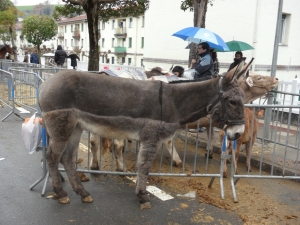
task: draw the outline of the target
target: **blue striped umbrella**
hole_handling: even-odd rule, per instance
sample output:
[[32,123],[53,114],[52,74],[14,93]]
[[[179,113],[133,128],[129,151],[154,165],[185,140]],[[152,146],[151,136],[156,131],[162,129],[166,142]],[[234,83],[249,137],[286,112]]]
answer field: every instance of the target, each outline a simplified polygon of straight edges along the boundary
[[180,38],[186,41],[197,43],[206,42],[210,45],[210,48],[213,48],[225,51],[229,51],[229,49],[227,45],[223,39],[218,35],[204,28],[194,27],[189,27],[181,30],[171,35],[175,36]]

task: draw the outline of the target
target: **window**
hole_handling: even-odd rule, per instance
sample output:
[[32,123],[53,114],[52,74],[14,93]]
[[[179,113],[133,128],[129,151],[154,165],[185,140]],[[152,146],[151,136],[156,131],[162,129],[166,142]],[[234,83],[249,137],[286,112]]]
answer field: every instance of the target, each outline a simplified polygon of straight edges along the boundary
[[84,39],[81,39],[81,47],[85,46],[84,45]]
[[128,47],[131,48],[132,48],[132,38],[129,38],[129,43]]
[[84,31],[84,23],[81,23],[81,31]]
[[125,62],[125,57],[122,57],[122,64],[126,63]]
[[131,65],[131,58],[128,58],[128,65]]
[[281,25],[281,34],[279,42],[282,45],[287,45],[288,43],[288,38],[290,23],[290,19],[291,15],[289,14],[284,14],[283,12],[282,16]]
[[102,21],[102,30],[106,29],[105,28],[105,23],[106,22]]
[[71,39],[71,47],[73,47],[73,39]]
[[125,47],[125,44],[126,40],[127,39],[123,38],[122,43],[122,47]]
[[71,25],[71,32],[73,32],[73,25]]
[[114,47],[115,43],[114,45],[115,39],[116,38],[112,38],[112,47]]
[[143,59],[141,59],[141,67],[144,67],[143,63]]
[[131,18],[129,18],[129,27],[131,28],[132,27],[133,19]]
[[104,63],[104,55],[102,55],[102,63]]
[[144,24],[145,18],[146,17],[142,16],[142,27],[144,27]]
[[115,27],[115,20],[112,20],[112,29],[116,28]]
[[111,64],[114,64],[114,57],[112,57],[111,60]]
[[67,31],[67,25],[65,25],[65,34]]
[[141,40],[141,48],[144,48],[144,37],[142,37]]
[[105,38],[102,38],[102,46],[104,49],[105,42]]

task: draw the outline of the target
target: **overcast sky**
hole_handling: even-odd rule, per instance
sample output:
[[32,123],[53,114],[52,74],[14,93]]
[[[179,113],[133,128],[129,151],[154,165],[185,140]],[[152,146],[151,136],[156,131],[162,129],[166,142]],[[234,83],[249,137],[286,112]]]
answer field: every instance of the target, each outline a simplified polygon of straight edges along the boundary
[[[17,6],[32,5],[36,5],[41,3],[45,3],[46,0],[10,0]],[[50,4],[55,4],[62,3],[62,1],[60,0],[49,0]]]

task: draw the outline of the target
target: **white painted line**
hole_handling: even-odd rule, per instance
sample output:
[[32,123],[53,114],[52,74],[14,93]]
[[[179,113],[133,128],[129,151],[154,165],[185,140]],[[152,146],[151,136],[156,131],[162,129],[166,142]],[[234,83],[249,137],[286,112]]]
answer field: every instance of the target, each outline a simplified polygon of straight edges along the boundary
[[21,113],[28,113],[26,114],[31,113],[25,109],[21,107],[16,107],[16,110],[17,108],[20,112]]
[[177,194],[177,196],[183,197],[196,198],[196,192],[195,191],[191,191],[187,193],[182,195],[181,194]]
[[0,158],[0,161],[4,160],[6,158]]
[[[150,193],[157,197],[163,201],[169,200],[175,198],[171,196],[155,186],[146,186],[146,190]],[[136,177],[130,177],[126,176],[126,178],[130,180],[135,183],[136,183]]]
[[154,186],[147,186],[146,189],[148,192],[154,195],[163,201],[169,200],[175,198],[170,195],[166,193],[158,188]]

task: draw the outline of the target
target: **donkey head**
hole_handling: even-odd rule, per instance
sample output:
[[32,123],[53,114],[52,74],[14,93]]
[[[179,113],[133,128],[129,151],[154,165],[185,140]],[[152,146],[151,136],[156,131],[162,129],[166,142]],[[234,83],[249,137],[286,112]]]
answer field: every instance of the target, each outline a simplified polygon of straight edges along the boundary
[[238,85],[238,78],[246,72],[252,61],[244,67],[244,60],[242,60],[237,66],[219,78],[219,101],[216,106],[209,110],[213,121],[218,121],[218,127],[226,130],[227,136],[229,140],[234,140],[240,137],[240,136],[244,131],[244,94],[242,90]]

